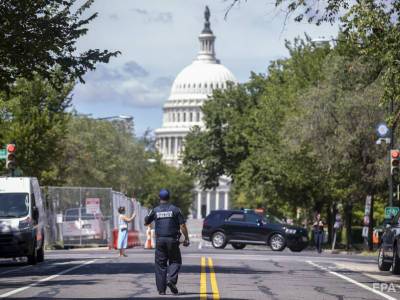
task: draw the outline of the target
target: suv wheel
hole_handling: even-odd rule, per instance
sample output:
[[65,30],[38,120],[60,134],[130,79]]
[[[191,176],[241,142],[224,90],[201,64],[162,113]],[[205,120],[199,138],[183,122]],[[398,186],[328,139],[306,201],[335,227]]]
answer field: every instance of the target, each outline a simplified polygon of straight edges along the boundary
[[247,244],[239,243],[233,243],[231,244],[233,248],[237,250],[244,249],[246,245]]
[[391,267],[391,264],[387,262],[384,261],[384,251],[382,247],[380,247],[378,257],[378,266],[379,270],[384,271],[389,271]]
[[227,244],[226,237],[224,233],[218,231],[212,235],[212,244],[214,248],[218,248],[221,249],[225,248],[226,244]]
[[397,246],[396,244],[393,248],[393,252],[392,269],[392,273],[395,274],[400,274],[400,259],[397,252]]
[[281,234],[277,233],[275,234],[273,234],[269,242],[270,242],[270,246],[271,250],[276,251],[281,251],[285,249],[286,243],[285,239]]

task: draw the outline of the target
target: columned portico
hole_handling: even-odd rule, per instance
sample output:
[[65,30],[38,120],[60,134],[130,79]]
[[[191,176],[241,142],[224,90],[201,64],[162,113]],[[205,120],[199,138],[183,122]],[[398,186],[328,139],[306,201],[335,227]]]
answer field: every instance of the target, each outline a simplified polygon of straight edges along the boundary
[[191,209],[191,218],[202,219],[206,217],[212,210],[226,209],[230,208],[229,198],[230,186],[230,179],[224,176],[220,178],[218,188],[211,190],[203,190],[199,185],[193,190],[194,198],[195,199]]
[[201,198],[202,194],[201,196],[201,191],[198,191],[197,194],[197,219],[201,219],[202,218],[201,213]]

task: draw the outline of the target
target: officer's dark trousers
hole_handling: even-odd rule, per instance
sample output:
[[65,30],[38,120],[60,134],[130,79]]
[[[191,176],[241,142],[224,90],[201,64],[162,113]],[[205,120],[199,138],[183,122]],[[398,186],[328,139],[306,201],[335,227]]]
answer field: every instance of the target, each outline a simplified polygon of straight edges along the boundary
[[173,284],[177,284],[178,278],[178,274],[182,263],[181,254],[179,247],[179,243],[176,239],[167,237],[160,237],[156,239],[155,261],[155,265],[156,283],[158,291],[165,291],[167,282],[172,282]]

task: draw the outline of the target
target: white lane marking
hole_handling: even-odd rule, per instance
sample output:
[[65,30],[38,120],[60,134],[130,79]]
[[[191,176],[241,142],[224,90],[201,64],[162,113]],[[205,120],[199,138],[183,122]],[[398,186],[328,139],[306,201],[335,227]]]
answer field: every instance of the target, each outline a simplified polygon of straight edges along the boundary
[[37,285],[43,282],[49,281],[62,275],[79,268],[92,263],[96,261],[96,259],[94,260],[88,261],[82,264],[72,267],[54,275],[47,277],[35,282],[28,285],[11,291],[0,295],[0,298],[5,298],[10,296],[21,292]]
[[397,300],[397,299],[388,295],[384,293],[374,289],[351,278],[346,276],[330,270],[327,268],[314,263],[315,262],[310,261],[306,261],[307,263],[311,265],[327,272],[338,277],[356,285],[367,290],[380,296],[386,299],[391,300]]

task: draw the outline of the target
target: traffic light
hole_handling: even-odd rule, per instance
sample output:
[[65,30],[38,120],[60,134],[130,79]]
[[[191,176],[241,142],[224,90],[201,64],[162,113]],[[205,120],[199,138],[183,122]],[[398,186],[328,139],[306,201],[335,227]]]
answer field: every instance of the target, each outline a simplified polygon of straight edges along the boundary
[[391,156],[391,175],[393,176],[397,176],[399,175],[400,159],[400,150],[391,150],[390,154]]
[[16,153],[16,148],[15,144],[8,144],[6,148],[7,152],[6,163],[6,168],[9,170],[14,170],[16,167],[16,158],[15,151]]

